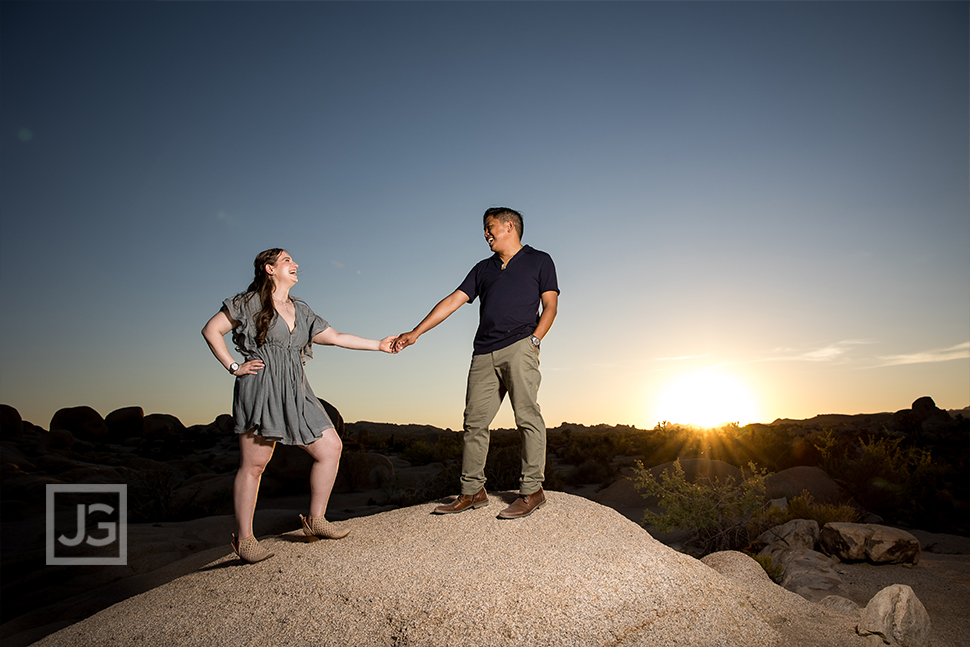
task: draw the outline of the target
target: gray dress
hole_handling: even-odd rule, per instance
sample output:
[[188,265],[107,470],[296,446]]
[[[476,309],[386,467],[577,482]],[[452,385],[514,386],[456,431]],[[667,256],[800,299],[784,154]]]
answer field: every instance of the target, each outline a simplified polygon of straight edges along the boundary
[[264,362],[264,367],[258,373],[236,377],[233,402],[233,414],[236,434],[242,434],[251,429],[267,439],[290,445],[305,446],[320,438],[324,430],[335,427],[310,387],[304,372],[304,360],[312,357],[312,338],[329,327],[328,323],[312,311],[306,303],[295,299],[295,328],[291,334],[285,321],[277,314],[273,317],[264,345],[257,346],[255,317],[261,309],[259,297],[254,292],[224,300],[223,306],[231,318],[240,323],[233,331],[233,342],[246,361],[259,358]]

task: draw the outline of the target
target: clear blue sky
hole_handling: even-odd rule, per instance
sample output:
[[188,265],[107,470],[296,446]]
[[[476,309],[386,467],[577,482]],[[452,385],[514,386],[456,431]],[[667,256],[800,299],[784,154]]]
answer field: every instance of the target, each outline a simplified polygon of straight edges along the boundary
[[[44,428],[58,408],[88,404],[103,414],[133,404],[202,424],[231,409],[232,380],[209,353],[199,331],[223,299],[247,287],[256,252],[284,246],[302,266],[294,291],[339,330],[376,338],[409,330],[487,254],[480,217],[487,206],[508,205],[525,213],[525,242],[555,257],[562,291],[558,320],[543,345],[540,401],[548,424],[691,422],[694,409],[741,422],[901,409],[925,394],[947,409],[970,405],[970,25],[967,2],[762,3],[1,3],[0,10],[0,400]],[[465,307],[398,357],[320,347],[306,367],[313,387],[348,419],[459,426],[478,303]],[[495,424],[513,425],[507,408]]]

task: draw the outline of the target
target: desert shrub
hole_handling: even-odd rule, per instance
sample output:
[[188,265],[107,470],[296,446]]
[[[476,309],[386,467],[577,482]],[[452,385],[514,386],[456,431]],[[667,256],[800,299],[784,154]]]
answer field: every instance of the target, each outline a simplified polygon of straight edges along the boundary
[[593,459],[587,459],[570,471],[564,481],[573,486],[577,486],[591,484],[608,485],[618,478],[618,472],[611,462],[606,462]]
[[578,466],[590,460],[606,464],[608,464],[618,452],[613,436],[606,434],[599,434],[581,435],[571,434],[566,436],[566,442],[557,449],[557,454],[564,463]]
[[769,555],[764,555],[749,553],[745,553],[758,563],[769,577],[775,582],[780,584],[784,576],[785,571],[783,566],[779,564]]
[[490,447],[485,466],[485,475],[491,490],[518,490],[521,474],[521,447],[517,445],[506,445],[508,446]]
[[902,438],[874,435],[868,438],[858,438],[858,446],[842,441],[830,432],[816,439],[816,444],[823,458],[822,466],[828,473],[839,475],[842,481],[864,507],[885,516],[895,517],[925,478],[934,472],[930,451],[918,447],[902,445]]
[[704,554],[725,550],[738,550],[747,545],[758,514],[763,510],[766,501],[764,480],[768,475],[767,471],[759,470],[753,463],[749,464],[750,472],[739,481],[729,477],[724,479],[701,477],[694,483],[687,480],[680,463],[677,459],[671,468],[664,471],[657,479],[640,461],[635,468],[634,485],[645,497],[657,496],[664,513],[659,515],[647,510],[642,523],[655,526],[661,533],[680,528],[691,532],[687,543],[697,548]]
[[160,468],[149,468],[138,473],[130,482],[128,488],[128,509],[130,521],[139,523],[184,521],[219,514],[225,514],[227,509],[231,510],[232,488],[226,488],[207,501],[199,500],[200,487],[181,495],[177,492],[183,481],[183,476],[175,470],[168,470]]
[[788,516],[792,519],[804,519],[816,521],[820,529],[828,522],[857,522],[861,516],[859,512],[851,506],[847,505],[823,504],[815,502],[814,498],[808,491],[803,491],[801,495],[793,498],[788,503]]
[[460,487],[460,478],[461,472],[459,463],[449,462],[444,465],[434,477],[424,482],[420,488],[413,492],[413,498],[402,501],[400,505],[415,505],[426,502],[439,500],[449,496],[458,494]]
[[434,443],[429,443],[423,440],[415,440],[402,450],[399,456],[413,465],[425,465],[437,462],[445,462],[450,459],[461,458],[462,448],[459,436],[454,434],[454,438],[440,436]]
[[564,488],[564,480],[549,460],[548,462],[547,460],[544,472],[544,481],[542,485],[544,490],[555,491],[562,491]]

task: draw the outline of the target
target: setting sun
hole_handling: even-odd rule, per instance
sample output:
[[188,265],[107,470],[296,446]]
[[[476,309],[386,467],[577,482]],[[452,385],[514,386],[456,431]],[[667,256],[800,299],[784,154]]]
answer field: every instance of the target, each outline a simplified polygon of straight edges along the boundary
[[708,370],[686,375],[676,380],[661,394],[657,404],[657,410],[660,419],[675,423],[707,428],[715,427],[732,422],[743,424],[757,421],[759,413],[756,400],[750,390],[737,378],[712,370]]

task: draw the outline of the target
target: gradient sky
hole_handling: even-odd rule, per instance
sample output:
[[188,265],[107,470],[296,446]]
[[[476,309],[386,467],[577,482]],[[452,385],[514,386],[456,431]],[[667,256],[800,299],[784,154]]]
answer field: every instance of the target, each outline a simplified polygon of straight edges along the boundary
[[[1,3],[0,11],[0,400],[44,428],[58,408],[90,404],[103,415],[127,405],[176,415],[187,424],[206,423],[231,409],[232,379],[211,356],[199,331],[224,299],[248,286],[256,252],[284,246],[302,267],[294,292],[339,330],[376,338],[409,330],[485,256],[480,214],[491,205],[512,206],[525,214],[525,242],[554,256],[562,292],[558,319],[543,345],[541,402],[547,425],[694,423],[692,411],[712,413],[742,423],[821,414],[895,411],[928,394],[944,409],[970,405],[970,23],[967,3],[368,3]],[[319,347],[306,368],[315,392],[341,409],[345,419],[460,427],[465,380],[477,318],[476,301],[397,356]],[[508,404],[494,424],[513,426]]]

